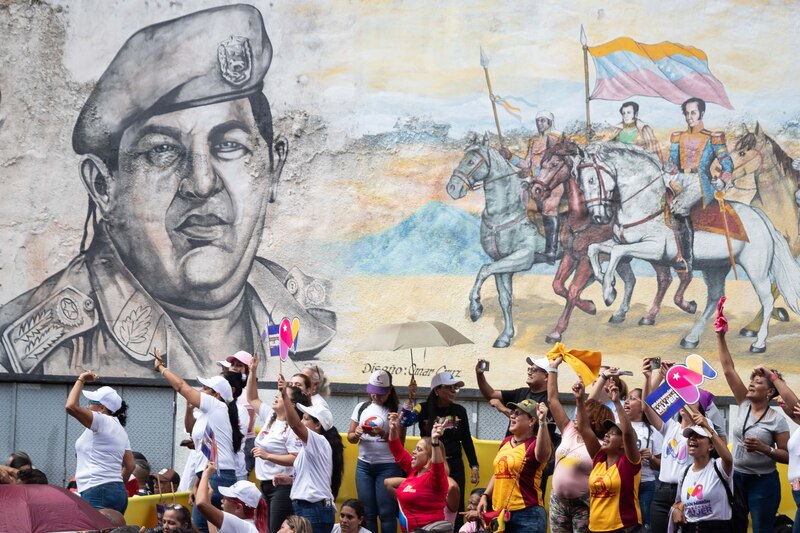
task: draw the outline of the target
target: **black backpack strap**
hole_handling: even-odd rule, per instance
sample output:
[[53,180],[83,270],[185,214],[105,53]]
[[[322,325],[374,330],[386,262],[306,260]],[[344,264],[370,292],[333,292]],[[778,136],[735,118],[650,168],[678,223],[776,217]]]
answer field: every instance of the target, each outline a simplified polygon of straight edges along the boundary
[[360,418],[362,414],[370,404],[372,402],[370,401],[364,401],[360,406],[357,415],[357,423],[360,423]]
[[713,467],[726,492],[727,498],[732,511],[735,509],[733,495],[728,484],[725,479],[718,467],[717,468],[716,460],[712,459],[713,463]]
[[690,464],[689,464],[685,470],[682,476],[678,485],[678,490],[676,496],[676,503],[682,501],[680,497],[682,490],[683,483],[687,475],[689,470],[694,465]]

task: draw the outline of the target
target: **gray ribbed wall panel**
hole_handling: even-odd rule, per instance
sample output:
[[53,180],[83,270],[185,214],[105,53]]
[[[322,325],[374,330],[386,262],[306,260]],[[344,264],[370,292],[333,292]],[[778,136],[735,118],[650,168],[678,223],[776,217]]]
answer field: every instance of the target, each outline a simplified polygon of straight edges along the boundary
[[36,466],[46,474],[52,484],[63,485],[65,477],[64,454],[66,438],[66,414],[64,407],[67,395],[67,385],[17,384],[15,447],[28,453]]

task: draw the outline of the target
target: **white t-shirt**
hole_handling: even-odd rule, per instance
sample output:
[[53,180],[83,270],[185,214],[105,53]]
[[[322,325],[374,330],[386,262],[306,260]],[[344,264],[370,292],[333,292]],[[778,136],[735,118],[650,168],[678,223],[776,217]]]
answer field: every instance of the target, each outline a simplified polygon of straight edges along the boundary
[[[288,426],[287,422],[276,419],[271,426],[268,426],[273,410],[266,402],[262,402],[258,415],[266,421],[255,440],[255,446],[265,449],[269,453],[278,455],[293,454],[298,455],[303,448],[303,443]],[[290,466],[281,466],[257,457],[255,464],[256,479],[261,480],[272,480],[277,474],[284,474],[290,476],[294,476],[294,468]]]
[[[395,463],[394,458],[389,449],[388,443],[386,439],[375,435],[370,435],[365,432],[360,439],[358,459],[370,464]],[[389,431],[388,416],[389,411],[387,407],[374,404],[370,401],[368,406],[364,410],[359,417],[358,413],[363,403],[356,404],[350,420],[360,425],[364,425],[368,422],[373,426],[381,428],[385,431],[387,436]]]
[[243,433],[245,439],[255,438],[255,434],[254,430],[255,426],[255,412],[253,407],[251,406],[246,397],[246,394],[242,393],[237,400],[237,403],[245,408],[247,412],[247,429]]
[[313,406],[321,405],[327,408],[329,408],[329,406],[327,402],[319,393],[315,394],[311,397],[311,402]]
[[687,443],[687,438],[682,435],[682,425],[671,418],[662,425],[661,432],[663,439],[661,450],[661,465],[659,475],[659,480],[665,483],[679,483],[682,476],[686,468],[692,461],[688,454]]
[[189,454],[185,465],[183,471],[180,476],[180,483],[176,492],[182,492],[191,490],[196,480],[196,465],[201,461],[205,462],[205,457],[199,449],[195,449],[193,450],[189,450]]
[[295,477],[290,494],[292,500],[305,500],[311,502],[317,502],[327,499],[334,500],[331,488],[331,479],[333,466],[332,461],[332,449],[326,437],[309,429],[307,441],[294,462]]
[[256,528],[254,520],[245,520],[227,512],[223,512],[223,519],[222,524],[218,531],[220,533],[259,533],[258,529]]
[[794,480],[800,478],[800,428],[797,428],[792,434],[788,442],[789,463],[788,464],[788,478],[789,482]]
[[684,504],[684,514],[688,522],[697,522],[711,520],[731,520],[732,512],[725,489],[714,469],[715,462],[720,473],[728,485],[729,489],[733,492],[733,476],[728,476],[724,470],[721,459],[717,458],[713,461],[709,461],[705,468],[699,472],[693,472],[693,466],[689,468],[682,485],[679,489],[678,497]]
[[[195,442],[196,449],[200,450],[204,432],[206,427],[210,427],[214,433],[217,450],[217,470],[236,470],[236,460],[232,440],[232,431],[226,403],[217,399],[209,394],[201,393],[200,411],[205,414],[203,427],[199,434],[199,439],[195,439],[195,435],[198,429],[199,417],[196,422],[192,432],[192,437]],[[206,461],[201,461],[197,471],[203,471]]]
[[[632,421],[631,424],[637,435],[638,442],[637,446],[640,450],[646,448],[650,449],[652,455],[656,456],[662,453],[663,438],[660,432],[642,422],[636,422]],[[657,476],[657,471],[652,469],[650,465],[650,461],[643,458],[641,472],[641,482],[647,482],[654,481]]]
[[[331,533],[341,533],[341,527],[340,523],[336,523],[331,531]],[[373,533],[363,527],[360,527],[357,533]]]
[[201,450],[201,446],[206,426],[207,418],[205,414],[198,410],[194,410],[195,422],[191,434],[195,449],[194,450],[197,454],[194,463],[194,473],[202,472],[204,470],[207,463],[207,459]]
[[243,436],[240,448],[235,457],[236,463],[236,473],[237,479],[245,479],[248,473],[245,458],[245,454],[244,450],[246,442],[245,443],[250,416],[246,407],[242,404],[237,402],[239,425],[240,430]]
[[127,434],[117,418],[98,412],[92,412],[92,420],[90,428],[86,428],[79,438],[75,441],[75,448],[77,456],[76,479],[78,492],[110,482],[123,482],[122,475],[122,461],[126,450],[131,450],[129,439]]

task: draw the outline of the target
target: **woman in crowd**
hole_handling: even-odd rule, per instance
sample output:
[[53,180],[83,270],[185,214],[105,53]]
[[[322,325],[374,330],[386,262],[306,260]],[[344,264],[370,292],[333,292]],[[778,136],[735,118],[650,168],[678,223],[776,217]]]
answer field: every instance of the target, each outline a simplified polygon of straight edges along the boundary
[[[691,404],[679,411],[678,420],[672,418],[664,422],[648,404],[643,404],[645,415],[653,428],[661,434],[662,441],[660,465],[655,493],[650,506],[650,528],[653,533],[667,533],[670,513],[681,478],[690,463],[687,438],[683,436],[683,430],[694,425],[692,412],[698,412],[705,417],[706,413],[701,403]],[[659,369],[653,371],[650,358],[644,358],[642,369],[645,378],[644,398],[648,396],[651,390],[657,388],[673,363],[668,361],[663,361]],[[717,427],[714,432],[721,434]]]
[[661,451],[663,444],[663,439],[660,432],[654,430],[644,413],[643,390],[639,388],[632,389],[624,402],[623,406],[637,437],[637,443],[642,459],[642,465],[639,489],[639,502],[643,525],[649,528],[651,504],[655,495],[656,481],[660,467]]
[[[466,481],[462,456],[462,447],[471,468],[471,482],[476,485],[479,481],[479,466],[469,425],[469,420],[466,410],[462,405],[455,403],[455,398],[464,382],[456,379],[450,372],[440,372],[431,379],[431,390],[426,401],[416,406],[408,413],[408,406],[404,406],[403,426],[418,423],[421,437],[431,436],[431,429],[435,421],[442,421],[445,429],[442,438],[450,476],[457,482],[461,494],[465,494]],[[459,514],[456,523],[457,529],[461,527],[462,520]],[[460,498],[459,512],[463,512],[463,498]],[[409,387],[411,397],[415,392]]]
[[510,518],[505,522],[506,532],[511,533],[545,533],[547,521],[541,500],[542,496],[540,485],[542,472],[549,460],[552,452],[552,446],[547,426],[547,407],[543,402],[537,403],[528,398],[518,403],[510,403],[506,406],[511,409],[509,430],[512,435],[504,439],[494,459],[494,473],[479,501],[478,512],[485,512],[490,498],[494,510],[507,509],[510,513]]
[[[780,379],[780,374],[772,370],[768,376],[761,372],[751,372],[749,385],[745,386],[737,372],[725,339],[727,324],[718,319],[717,334],[718,353],[726,380],[739,407],[737,417],[732,426],[734,467],[734,480],[736,487],[745,497],[748,503],[753,533],[772,533],[774,519],[780,503],[780,481],[775,462],[788,463],[788,451],[789,429],[785,417],[769,407],[769,401],[778,394],[774,382]],[[723,297],[719,305],[718,316],[722,316]]]
[[[124,428],[126,420],[128,406],[112,387],[104,386],[95,391],[83,391],[84,384],[98,379],[97,375],[90,371],[83,373],[78,377],[69,394],[65,406],[66,412],[86,428],[75,443],[77,460],[76,473],[77,489],[83,499],[96,509],[109,508],[124,514],[128,503],[128,496],[123,480],[127,480],[135,469],[135,464],[128,436]],[[80,405],[81,392],[90,401],[89,405],[86,409]]]
[[480,502],[481,497],[486,490],[483,488],[476,488],[471,491],[467,506],[467,510],[463,513],[463,517],[464,525],[460,528],[458,533],[477,533],[485,531],[483,524],[482,518],[477,509]]
[[[255,438],[255,409],[249,403],[245,395],[238,397],[237,403],[245,409],[247,413],[246,422],[246,430],[244,433],[244,456],[246,469],[246,473],[245,477],[254,469],[255,459],[252,454]],[[224,361],[230,365],[228,370],[241,375],[243,384],[247,382],[248,375],[250,371],[250,365],[253,359],[252,355],[244,351],[239,351],[234,354],[226,358]]]
[[[717,434],[705,416],[696,412],[693,418],[696,425],[683,429],[683,434],[688,440],[688,453],[693,463],[683,472],[672,516],[673,522],[683,526],[683,533],[732,533],[732,509],[727,495],[733,492],[733,458],[724,440]],[[719,458],[712,458],[712,452],[716,452]]]
[[432,426],[430,438],[421,438],[411,454],[406,451],[400,438],[400,416],[396,413],[389,413],[389,446],[396,461],[407,476],[398,487],[397,498],[402,518],[400,524],[403,532],[412,532],[427,525],[444,522],[444,511],[448,486],[445,459],[440,440],[443,434],[443,424],[437,423]]
[[297,388],[290,388],[290,403],[285,405],[282,394],[277,394],[271,406],[259,399],[257,385],[258,358],[252,358],[247,385],[248,401],[265,423],[256,439],[253,454],[256,459],[255,467],[256,477],[260,482],[262,492],[268,504],[270,533],[276,533],[286,518],[293,514],[290,495],[291,483],[281,484],[281,480],[293,477],[294,473],[293,465],[297,456],[302,449],[302,443],[289,428],[286,419],[286,408],[295,410],[297,404],[311,406],[310,399]]
[[[295,515],[306,517],[311,524],[314,533],[330,533],[335,521],[335,510],[334,501],[337,496],[341,484],[344,465],[342,440],[333,423],[333,417],[329,409],[322,405],[303,406],[298,404],[298,408],[303,414],[302,420],[295,409],[286,409],[286,419],[290,428],[300,440],[303,445],[294,462],[294,478],[290,495]],[[279,376],[278,385],[284,404],[288,406],[291,402],[290,393],[283,376]]]
[[187,531],[192,531],[191,518],[191,513],[188,508],[180,504],[168,504],[164,506],[164,510],[161,521],[158,527],[148,529],[144,527],[140,527],[140,533],[175,533]]
[[312,528],[310,522],[305,518],[295,515],[291,515],[285,519],[280,528],[278,533],[312,533]]
[[610,419],[603,422],[606,429],[602,444],[598,443],[590,425],[584,398],[584,385],[580,380],[572,388],[576,400],[578,429],[583,437],[586,448],[593,461],[593,467],[590,477],[590,505],[589,530],[593,532],[608,532],[637,527],[642,523],[638,500],[638,489],[641,466],[641,458],[637,443],[637,437],[622,406],[619,388],[612,381],[607,388],[607,394],[615,406],[619,422]]
[[[241,380],[246,376],[238,372],[226,371],[221,374],[231,387],[232,394],[238,413],[239,429],[243,436],[247,433],[250,415],[241,399],[246,382]],[[236,465],[236,476],[237,480],[245,480],[249,474],[245,455],[245,448],[246,444],[243,437],[241,446],[236,453],[235,461]]]
[[[562,439],[555,453],[555,467],[552,479],[552,489],[549,508],[551,529],[553,533],[587,533],[589,521],[589,476],[593,468],[592,461],[576,423],[569,419],[559,399],[558,369],[564,359],[560,356],[550,361],[548,369],[551,373],[547,381],[549,410],[561,433]],[[597,401],[587,399],[586,408],[591,428],[598,442],[605,434],[604,421],[615,417],[609,408]]]
[[378,533],[378,517],[380,517],[382,533],[395,533],[397,526],[397,508],[396,501],[389,493],[384,485],[385,479],[402,475],[399,465],[395,461],[388,444],[387,439],[389,429],[388,418],[389,412],[398,412],[399,402],[390,374],[383,370],[376,370],[370,377],[366,388],[371,400],[357,405],[353,411],[347,436],[348,442],[359,445],[359,453],[356,468],[356,485],[358,496],[366,511],[366,524],[369,531]]
[[210,482],[216,469],[214,463],[209,461],[206,466],[198,485],[196,498],[197,510],[204,516],[207,521],[215,526],[219,533],[267,533],[267,508],[260,491],[254,484],[248,481],[239,481],[229,487],[220,487],[223,497],[221,504],[222,511],[212,503],[212,490]]
[[[335,525],[331,533],[371,533],[368,529],[364,528],[365,516],[365,507],[363,503],[357,499],[347,499],[342,505],[339,514],[340,522]],[[391,532],[395,533],[396,529]]]
[[620,399],[624,402],[627,397],[629,390],[627,383],[620,377],[620,369],[615,367],[602,366],[598,378],[593,385],[588,395],[588,400],[592,400],[599,401],[607,407],[611,409],[616,417],[616,407],[614,403],[610,398],[607,391],[610,385],[615,385],[620,392]]
[[312,387],[310,378],[306,375],[302,373],[297,373],[292,375],[287,382],[287,387],[295,388],[301,391],[302,393],[311,397],[310,391]]
[[[209,477],[212,492],[211,503],[219,509],[223,496],[220,487],[228,487],[236,483],[236,456],[243,443],[243,436],[239,422],[239,412],[230,383],[225,377],[219,375],[208,378],[197,378],[202,386],[201,390],[197,390],[188,385],[184,380],[165,366],[159,354],[155,352],[154,369],[161,374],[173,389],[186,399],[187,404],[199,409],[202,414],[193,424],[192,437],[196,450],[200,450],[207,428],[213,431],[217,452],[217,463],[214,475]],[[193,510],[193,523],[198,530],[204,533],[208,531],[206,520],[196,506]],[[198,479],[203,474],[206,464],[205,455],[198,460],[197,473]]]
[[322,370],[318,365],[314,364],[303,368],[301,373],[309,379],[310,385],[308,393],[311,398],[312,405],[323,405],[328,408],[327,399],[330,395],[330,388],[329,381]]

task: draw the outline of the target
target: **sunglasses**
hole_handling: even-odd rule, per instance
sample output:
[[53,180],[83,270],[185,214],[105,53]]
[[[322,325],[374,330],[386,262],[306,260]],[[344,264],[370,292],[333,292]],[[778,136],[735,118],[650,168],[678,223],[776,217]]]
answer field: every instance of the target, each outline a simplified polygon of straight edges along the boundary
[[457,392],[460,390],[460,387],[459,387],[455,385],[442,385],[441,388]]
[[89,403],[89,405],[103,405],[102,403],[98,401],[90,400]]

